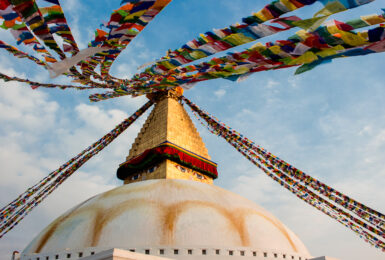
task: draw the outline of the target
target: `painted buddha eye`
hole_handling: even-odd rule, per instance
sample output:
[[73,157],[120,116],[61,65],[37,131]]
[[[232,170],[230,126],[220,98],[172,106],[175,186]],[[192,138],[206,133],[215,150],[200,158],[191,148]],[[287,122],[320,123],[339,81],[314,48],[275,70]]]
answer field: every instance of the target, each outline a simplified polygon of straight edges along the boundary
[[196,173],[196,176],[197,178],[203,180],[201,179],[205,179],[205,177],[200,174]]

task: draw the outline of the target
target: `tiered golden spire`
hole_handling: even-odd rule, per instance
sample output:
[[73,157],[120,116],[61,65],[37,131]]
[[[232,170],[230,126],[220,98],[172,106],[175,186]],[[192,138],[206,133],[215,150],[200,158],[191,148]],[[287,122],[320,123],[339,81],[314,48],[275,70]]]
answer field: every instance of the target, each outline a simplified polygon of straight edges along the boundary
[[203,162],[207,162],[215,165],[216,172],[216,165],[210,161],[210,157],[203,141],[193,123],[179,100],[184,91],[180,88],[162,93],[149,96],[156,104],[131,147],[126,163],[122,164],[118,171],[118,177],[124,180],[125,184],[138,181],[152,179],[188,179],[212,184],[213,180],[216,176],[208,174],[191,164],[163,157],[163,159],[156,158],[147,158],[147,163],[141,163],[149,167],[139,167],[140,170],[131,170],[127,173],[123,174],[125,167],[130,160],[140,157],[144,157],[145,152],[167,142],[171,148],[182,152],[184,156],[191,156],[198,159],[198,163]]

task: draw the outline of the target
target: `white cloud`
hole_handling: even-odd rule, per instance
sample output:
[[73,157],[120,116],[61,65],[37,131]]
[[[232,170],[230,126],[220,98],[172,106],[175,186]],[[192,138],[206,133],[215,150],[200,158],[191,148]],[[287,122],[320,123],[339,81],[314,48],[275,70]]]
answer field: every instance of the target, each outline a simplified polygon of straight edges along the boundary
[[214,94],[217,98],[221,98],[222,97],[226,94],[226,90],[224,89],[220,89],[216,91],[215,90]]
[[280,84],[279,82],[272,79],[269,79],[267,82],[266,86],[265,87],[269,89],[271,89],[279,85]]
[[[93,105],[79,104],[75,109],[80,119],[87,124],[87,126],[95,129],[100,128],[105,131],[109,131],[112,125],[116,125],[125,119],[128,115],[124,112],[120,110],[114,109],[106,111],[102,111],[99,107]],[[103,124],[99,123],[103,122]]]
[[372,129],[370,125],[366,125],[368,126],[365,126],[360,130],[358,134],[361,135],[370,134],[372,131]]
[[[53,101],[47,102],[43,93],[35,91],[33,91],[26,86],[18,83],[8,83],[7,88],[1,88],[0,91],[1,92],[0,115],[1,120],[14,123],[21,126],[25,127],[26,129],[35,130],[39,129],[42,123],[46,127],[53,124],[55,120],[54,115],[59,107],[57,103]],[[39,106],[39,110],[35,108]],[[23,120],[19,120],[22,116]],[[28,92],[28,94],[24,93]]]

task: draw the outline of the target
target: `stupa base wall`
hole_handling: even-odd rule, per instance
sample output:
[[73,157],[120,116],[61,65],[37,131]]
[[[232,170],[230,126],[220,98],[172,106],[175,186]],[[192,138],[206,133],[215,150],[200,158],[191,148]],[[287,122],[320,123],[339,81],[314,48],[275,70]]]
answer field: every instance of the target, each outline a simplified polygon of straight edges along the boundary
[[66,259],[71,260],[77,259],[88,260],[163,260],[169,259],[186,260],[202,259],[213,260],[229,259],[258,260],[339,260],[334,258],[315,258],[298,254],[288,253],[271,250],[264,250],[246,247],[206,247],[202,246],[184,247],[153,247],[147,246],[147,247],[119,249],[97,248],[90,248],[79,250],[67,250],[59,252],[36,254],[22,254],[19,260],[52,260],[57,259],[62,260]]

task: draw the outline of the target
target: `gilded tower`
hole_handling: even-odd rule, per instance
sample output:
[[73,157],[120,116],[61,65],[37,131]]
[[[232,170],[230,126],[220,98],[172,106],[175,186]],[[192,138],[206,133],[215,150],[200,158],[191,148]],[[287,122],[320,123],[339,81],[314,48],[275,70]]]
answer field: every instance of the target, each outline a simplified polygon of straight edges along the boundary
[[181,88],[177,88],[160,94],[149,96],[156,104],[143,126],[130,150],[125,163],[121,164],[118,170],[118,177],[126,184],[134,182],[152,179],[181,179],[192,180],[212,184],[214,179],[217,177],[216,164],[212,162],[204,143],[193,123],[179,100],[183,92]]

